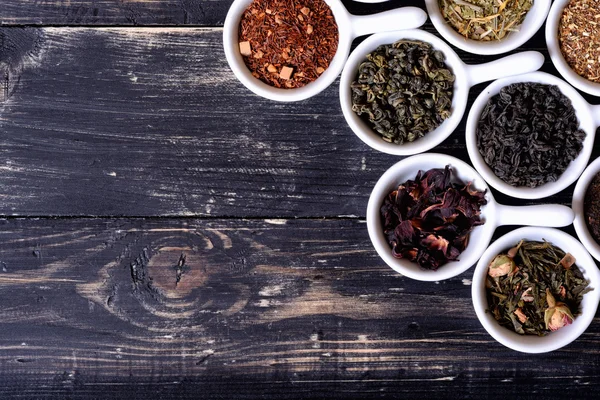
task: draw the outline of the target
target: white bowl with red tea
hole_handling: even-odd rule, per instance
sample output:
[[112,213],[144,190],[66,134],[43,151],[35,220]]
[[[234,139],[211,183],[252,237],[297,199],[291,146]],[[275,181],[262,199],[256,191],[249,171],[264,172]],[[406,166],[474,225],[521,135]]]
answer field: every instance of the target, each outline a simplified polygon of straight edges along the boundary
[[515,0],[507,1],[485,0],[425,0],[428,13],[433,24],[442,37],[455,46],[461,49],[475,54],[486,55],[501,54],[516,49],[532,37],[543,25],[551,5],[551,0]]
[[596,158],[585,170],[582,174],[577,183],[574,190],[572,202],[572,208],[575,214],[574,227],[578,237],[585,247],[596,260],[600,261],[600,158]]
[[596,129],[600,126],[600,106],[590,104],[572,87],[560,78],[541,72],[536,72],[497,80],[484,89],[474,102],[469,113],[465,130],[467,150],[472,164],[490,186],[507,195],[523,199],[540,199],[560,192],[576,181],[586,167],[593,149]]
[[514,350],[529,353],[543,353],[559,349],[577,339],[587,328],[594,318],[600,299],[600,273],[594,261],[582,244],[567,233],[552,228],[524,227],[512,231],[496,240],[482,255],[473,273],[472,286],[472,299],[476,315],[487,332],[500,343]]
[[318,94],[332,83],[342,70],[350,51],[352,42],[356,37],[382,31],[415,28],[421,26],[427,19],[426,13],[417,7],[404,7],[371,15],[357,16],[350,14],[339,0],[304,0],[293,2],[277,0],[235,0],[229,10],[224,23],[223,38],[225,55],[231,69],[240,82],[255,94],[273,100],[285,102],[302,100]]
[[350,55],[340,78],[340,102],[344,117],[355,134],[365,143],[376,150],[395,155],[412,155],[430,150],[449,137],[459,124],[466,109],[470,88],[479,83],[503,77],[534,71],[542,66],[544,59],[541,53],[531,51],[514,54],[489,63],[466,66],[447,43],[432,34],[421,30],[404,30],[374,34],[363,41]]
[[547,18],[545,35],[548,49],[552,62],[561,75],[572,85],[582,91],[595,96],[600,96],[600,17],[600,2],[593,0],[555,0]]
[[560,205],[507,206],[499,204],[495,201],[486,183],[474,169],[464,162],[448,155],[428,153],[409,157],[395,164],[383,174],[374,187],[368,202],[366,217],[369,236],[379,256],[394,270],[409,278],[424,281],[439,281],[459,275],[475,264],[489,244],[496,227],[503,225],[565,226],[571,224],[574,218],[572,210],[568,207]]

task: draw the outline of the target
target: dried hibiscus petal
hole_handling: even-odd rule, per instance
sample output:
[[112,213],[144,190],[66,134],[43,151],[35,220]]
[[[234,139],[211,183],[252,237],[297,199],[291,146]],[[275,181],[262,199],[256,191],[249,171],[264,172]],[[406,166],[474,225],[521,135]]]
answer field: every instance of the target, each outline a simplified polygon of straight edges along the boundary
[[479,191],[473,188],[471,182],[464,184],[453,179],[451,167],[447,166],[443,169],[432,169],[418,172],[414,180],[409,180],[399,185],[397,189],[388,194],[379,210],[384,231],[394,257],[406,259],[417,262],[422,268],[435,270],[449,261],[455,261],[468,244],[469,235],[473,228],[484,223],[480,217],[480,207],[486,204],[485,191]]

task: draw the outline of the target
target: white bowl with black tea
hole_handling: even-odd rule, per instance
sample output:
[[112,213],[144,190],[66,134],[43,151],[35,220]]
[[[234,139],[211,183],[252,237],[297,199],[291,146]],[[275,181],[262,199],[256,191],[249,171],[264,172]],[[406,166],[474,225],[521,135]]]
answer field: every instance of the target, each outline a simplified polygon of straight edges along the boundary
[[384,31],[417,28],[427,20],[426,12],[416,7],[404,7],[371,15],[357,16],[350,14],[339,0],[304,0],[300,2],[285,2],[277,0],[234,0],[224,22],[223,42],[226,58],[232,71],[239,81],[255,94],[276,101],[286,102],[303,100],[315,95],[329,86],[340,73],[349,54],[353,40],[359,36]]
[[344,117],[355,134],[370,147],[385,153],[397,155],[411,155],[430,150],[449,137],[461,121],[466,108],[470,88],[479,83],[503,77],[534,71],[540,68],[545,59],[540,52],[529,51],[511,55],[492,62],[476,65],[466,65],[444,41],[429,33],[421,30],[405,30],[375,34],[363,41],[350,55],[340,78],[340,102]]
[[590,253],[596,260],[600,261],[600,158],[597,158],[586,168],[577,182],[574,190],[572,202],[572,208],[575,214],[575,219],[573,223],[576,232],[579,239]]
[[582,244],[567,233],[552,228],[527,227],[514,230],[496,240],[482,255],[474,271],[472,281],[472,300],[477,317],[487,332],[500,343],[514,350],[527,353],[542,353],[556,350],[569,344],[583,334],[595,316],[600,298],[600,273],[594,261]]
[[554,65],[561,75],[572,85],[582,91],[595,96],[600,96],[600,22],[597,17],[600,13],[600,2],[591,0],[555,0],[547,18],[545,35],[549,54]]
[[559,227],[571,224],[574,217],[573,212],[569,207],[551,204],[526,206],[505,206],[497,203],[484,180],[472,167],[457,158],[442,154],[427,153],[409,157],[395,164],[383,174],[374,187],[369,199],[366,216],[369,236],[379,256],[394,270],[409,278],[424,281],[439,281],[459,275],[475,264],[489,244],[495,229],[502,225],[530,225]]
[[428,13],[433,24],[442,37],[455,46],[461,49],[475,54],[486,55],[501,54],[516,49],[530,39],[542,26],[548,14],[551,4],[551,0],[525,0],[497,2],[486,0],[425,0]]
[[586,167],[592,152],[596,130],[600,124],[600,106],[588,104],[575,89],[559,78],[543,72],[536,72],[497,80],[484,89],[474,102],[469,113],[466,126],[466,145],[471,162],[488,184],[504,194],[521,199],[539,199],[558,193],[576,181]]

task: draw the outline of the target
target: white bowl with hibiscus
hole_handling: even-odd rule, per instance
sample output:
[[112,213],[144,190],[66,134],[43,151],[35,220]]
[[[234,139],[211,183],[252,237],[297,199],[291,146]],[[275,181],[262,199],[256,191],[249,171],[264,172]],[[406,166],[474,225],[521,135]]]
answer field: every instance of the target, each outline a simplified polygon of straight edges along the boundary
[[[541,353],[553,351],[568,345],[584,333],[594,318],[600,299],[600,273],[593,259],[583,245],[570,235],[555,228],[525,227],[511,231],[494,242],[484,253],[475,268],[472,283],[472,300],[477,317],[485,329],[492,337],[505,346],[518,351],[528,353]],[[508,272],[506,268],[511,269],[504,260],[495,258],[501,254],[505,254],[522,240],[529,241],[547,241],[573,257],[578,268],[589,282],[589,286],[592,290],[584,294],[578,312],[570,313],[568,308],[550,294],[547,298],[548,307],[545,311],[545,321],[546,327],[550,332],[544,336],[519,334],[499,324],[489,310],[486,292],[486,284],[487,276],[501,276]]]

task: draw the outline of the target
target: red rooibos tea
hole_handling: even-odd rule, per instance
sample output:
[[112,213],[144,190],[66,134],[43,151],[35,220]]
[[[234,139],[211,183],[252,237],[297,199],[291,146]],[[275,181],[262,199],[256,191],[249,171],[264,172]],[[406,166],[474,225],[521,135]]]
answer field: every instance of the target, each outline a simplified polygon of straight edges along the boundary
[[337,50],[338,42],[338,29],[330,8],[323,0],[284,1],[280,0],[254,0],[242,16],[239,31],[240,52],[246,65],[254,77],[272,86],[279,88],[296,88],[301,87],[315,80],[327,69]]

